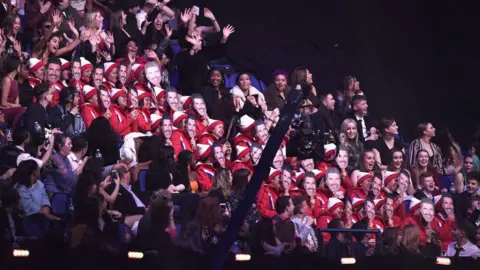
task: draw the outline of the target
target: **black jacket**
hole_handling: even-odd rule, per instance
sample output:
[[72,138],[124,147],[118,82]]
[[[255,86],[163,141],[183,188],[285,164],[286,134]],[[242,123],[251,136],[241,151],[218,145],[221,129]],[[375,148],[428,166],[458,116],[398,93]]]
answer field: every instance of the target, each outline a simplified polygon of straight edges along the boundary
[[30,105],[27,110],[25,114],[26,127],[30,133],[31,134],[36,134],[35,126],[35,122],[38,122],[39,125],[42,130],[43,131],[46,126],[50,125],[50,121],[49,116],[46,109],[43,106],[38,103],[33,103],[35,104]]
[[22,150],[14,145],[5,145],[0,151],[0,175],[2,175],[8,170],[12,168],[16,168],[17,166],[17,159],[20,154],[25,153]]
[[[126,216],[131,215],[135,215],[144,214],[145,212],[145,208],[139,207],[137,207],[137,205],[133,196],[123,185],[120,185],[118,196],[113,204],[113,209],[118,211],[124,215]],[[107,191],[110,195],[112,193],[114,189],[114,185],[110,185]],[[137,197],[139,196],[136,193]]]
[[[360,141],[365,142],[365,139],[367,138],[364,137],[362,129],[362,125],[359,120],[358,120],[353,112],[350,113],[346,115],[348,116],[345,118],[350,118],[356,121],[357,123],[357,128],[359,139]],[[370,117],[368,116],[364,116],[363,121],[365,121],[366,126],[367,130],[367,135],[370,136],[370,128],[374,126],[374,124]]]

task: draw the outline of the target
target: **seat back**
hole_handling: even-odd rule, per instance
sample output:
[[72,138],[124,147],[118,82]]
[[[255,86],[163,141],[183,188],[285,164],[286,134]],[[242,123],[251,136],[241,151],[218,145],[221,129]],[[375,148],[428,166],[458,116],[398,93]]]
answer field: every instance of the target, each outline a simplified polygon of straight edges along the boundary
[[145,192],[147,189],[146,183],[147,179],[147,170],[141,170],[140,169],[138,178],[139,180],[140,186],[140,190],[141,192]]
[[60,216],[68,214],[72,199],[71,196],[65,193],[54,193],[52,196],[51,200],[52,214]]
[[35,238],[37,240],[41,240],[43,237],[44,236],[40,227],[36,224],[32,222],[25,218],[24,217],[22,224],[24,230],[26,234],[26,236]]
[[125,243],[129,243],[132,239],[134,236],[133,232],[132,231],[126,224],[122,223],[118,223],[118,231],[120,239],[120,242]]

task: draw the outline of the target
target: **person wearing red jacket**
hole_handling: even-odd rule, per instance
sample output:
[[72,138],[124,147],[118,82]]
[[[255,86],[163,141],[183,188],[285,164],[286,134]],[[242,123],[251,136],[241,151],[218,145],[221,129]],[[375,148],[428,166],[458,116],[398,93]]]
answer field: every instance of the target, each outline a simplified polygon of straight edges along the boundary
[[[280,176],[276,177],[273,177],[272,181],[268,183],[262,185],[260,189],[257,194],[256,203],[257,208],[260,214],[264,218],[272,218],[277,215],[276,208],[276,202],[280,195],[280,188],[281,190],[280,181]],[[293,206],[292,209],[293,212]]]
[[372,180],[374,176],[372,174],[365,172],[357,172],[357,187],[351,189],[347,192],[347,196],[351,198],[355,197],[360,198],[366,199],[367,194],[368,194],[371,189],[372,185]]
[[207,114],[207,110],[204,99],[203,98],[200,94],[192,94],[190,97],[192,101],[193,105],[193,113],[195,114],[196,124],[196,132],[197,136],[202,134],[206,132],[207,131],[208,121],[209,118]]
[[27,65],[29,72],[29,85],[33,88],[38,84],[42,82],[44,78],[45,68],[45,63],[42,61],[38,59],[34,58],[30,58],[27,64]]
[[211,160],[212,160],[212,155],[213,149],[211,145],[205,144],[197,144],[197,154],[199,162],[195,170],[197,175],[197,181],[199,185],[199,189],[202,191],[207,191],[211,190],[213,186],[214,176],[216,171]]
[[399,227],[402,225],[402,221],[399,216],[394,215],[394,199],[393,197],[390,193],[386,198],[380,212],[382,214],[377,218],[380,222],[382,226],[382,231],[387,228],[394,227]]
[[321,193],[317,192],[315,175],[311,172],[306,172],[301,183],[299,183],[302,188],[302,194],[306,198],[308,206],[307,215],[314,217],[316,221],[320,216],[327,212],[327,206],[328,198]]
[[435,216],[434,221],[440,227],[439,238],[442,243],[442,254],[446,251],[448,246],[453,240],[452,232],[456,225],[454,210],[454,203],[452,198],[449,193],[444,193],[443,195],[439,195],[435,196],[435,200],[441,205],[441,209]]
[[108,90],[109,94],[116,85],[118,81],[118,66],[116,63],[112,62],[107,62],[105,63],[104,64],[104,76],[106,80],[106,81],[101,84]]
[[434,222],[434,204],[429,198],[425,198],[421,200],[420,207],[420,215],[413,216],[409,216],[403,221],[402,228],[407,225],[410,224],[416,225],[420,232],[420,244],[424,245],[431,241],[433,231],[436,231],[437,235],[440,231],[440,228],[436,222]]
[[[180,152],[187,150],[193,152],[194,152],[194,150],[192,144],[192,140],[190,139],[188,131],[184,129],[174,129],[171,137],[172,147],[174,148],[175,158],[177,159]],[[188,124],[184,127],[187,128]]]
[[135,121],[138,116],[138,111],[133,111],[129,113],[126,109],[127,105],[127,101],[126,94],[128,93],[121,89],[112,88],[110,92],[110,96],[112,104],[110,108],[112,115],[109,120],[110,124],[115,132],[120,134],[123,137],[131,132],[131,126],[133,121]]
[[84,99],[86,102],[81,109],[81,116],[87,128],[87,130],[94,119],[100,116],[99,110],[98,95],[98,90],[86,84],[83,88],[83,95]]
[[52,101],[49,105],[49,107],[53,107],[57,105],[59,102],[59,94],[62,89],[63,89],[63,85],[60,80],[61,68],[61,63],[60,59],[53,57],[48,60],[47,67],[47,74],[46,78],[48,83],[50,87],[54,87],[56,89],[53,93]]
[[133,104],[136,97],[138,101],[138,107],[135,108],[138,112],[137,120],[135,125],[138,132],[145,133],[152,130],[151,127],[151,122],[150,118],[151,114],[150,112],[151,104],[151,94],[147,91],[141,87],[137,87],[137,92],[131,91],[130,93],[132,102]]
[[225,154],[220,143],[218,141],[212,144],[213,151],[213,163],[215,168],[227,168],[227,169],[231,167],[231,161],[227,159]]
[[[344,210],[344,203],[340,200],[334,197],[332,197],[328,199],[327,208],[327,212],[320,216],[317,220],[317,228],[324,229],[328,228],[328,225],[332,220],[337,219],[342,219]],[[324,232],[323,233],[324,243],[327,243],[330,239],[331,237],[330,233]]]

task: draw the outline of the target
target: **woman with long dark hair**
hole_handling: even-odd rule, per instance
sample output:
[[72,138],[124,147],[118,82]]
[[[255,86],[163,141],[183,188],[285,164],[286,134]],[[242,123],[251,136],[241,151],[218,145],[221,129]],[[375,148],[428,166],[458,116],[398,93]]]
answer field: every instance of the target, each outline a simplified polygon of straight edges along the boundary
[[438,188],[440,184],[440,179],[439,174],[436,168],[433,167],[430,162],[429,155],[428,151],[424,149],[420,149],[417,153],[416,158],[416,164],[410,168],[410,170],[412,178],[412,182],[415,189],[417,189],[421,188],[420,177],[420,175],[426,172],[430,172],[433,173],[436,187]]
[[[238,169],[233,173],[232,184],[232,190],[230,195],[227,199],[227,204],[232,214],[239,205],[244,196],[244,192],[248,184],[250,177],[250,171],[247,169]],[[251,227],[260,219],[260,215],[256,207],[252,206],[249,211],[247,215],[246,220]]]
[[189,184],[185,179],[177,168],[174,157],[174,151],[173,147],[169,146],[162,146],[159,151],[157,155],[153,158],[152,162],[149,167],[147,175],[147,190],[153,190],[164,189],[169,191],[172,193],[179,193],[184,191]]
[[395,120],[393,118],[385,117],[380,120],[378,129],[382,137],[374,141],[372,147],[375,154],[375,158],[379,166],[384,170],[392,161],[392,149],[403,151],[404,146],[400,139],[395,138],[395,135],[398,135],[398,127]]
[[[50,220],[59,220],[59,218],[51,214],[50,206],[51,207],[49,199],[45,190],[44,184],[39,179],[41,176],[39,167],[36,161],[32,160],[25,160],[20,163],[12,178],[12,184],[14,184],[19,194],[21,205],[27,216],[30,216],[39,214]],[[42,219],[44,218],[32,217],[35,220]]]
[[288,74],[285,70],[281,69],[276,69],[273,74],[273,83],[271,84],[264,90],[266,103],[269,110],[274,110],[275,108],[282,109],[286,102],[290,88],[288,85]]
[[222,71],[214,68],[209,71],[208,76],[208,84],[203,87],[200,91],[206,105],[207,109],[207,114],[213,119],[218,119],[224,121],[229,120],[233,114],[233,110],[234,106],[232,96],[229,91],[225,86],[224,75]]
[[443,158],[443,164],[445,171],[445,175],[453,175],[461,171],[463,164],[463,158],[460,147],[453,137],[449,130],[445,129],[444,131],[439,134],[439,136],[435,137],[433,140],[438,146],[441,150],[442,160]]
[[21,66],[20,58],[13,56],[7,58],[4,64],[4,68],[5,76],[2,80],[2,90],[1,101],[2,113],[7,121],[11,121],[11,125],[13,129],[15,128],[17,123],[21,116],[21,115],[25,113],[26,109],[20,105],[19,98],[19,86],[15,78],[19,74]]
[[297,85],[306,86],[307,86],[311,88],[307,97],[306,98],[310,100],[315,107],[317,107],[320,103],[321,102],[317,95],[317,92],[315,87],[313,84],[313,79],[312,75],[309,70],[305,67],[296,67],[292,74],[292,78],[290,84],[294,89]]
[[23,36],[20,16],[12,14],[8,14],[3,20],[2,27],[4,30],[4,34],[6,38],[5,49],[6,53],[10,56],[16,56],[20,58],[23,58],[22,50],[25,43]]
[[112,129],[108,120],[104,117],[98,117],[92,121],[89,129],[87,130],[86,135],[88,142],[88,146],[87,156],[95,156],[96,151],[99,150],[102,155],[103,162],[103,166],[106,166],[116,164],[120,157],[118,145],[118,135]]

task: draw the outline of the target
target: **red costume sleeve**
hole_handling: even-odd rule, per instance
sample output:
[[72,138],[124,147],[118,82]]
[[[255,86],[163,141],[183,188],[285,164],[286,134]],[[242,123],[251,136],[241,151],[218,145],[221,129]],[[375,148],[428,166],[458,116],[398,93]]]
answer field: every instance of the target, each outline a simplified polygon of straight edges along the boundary
[[175,159],[177,160],[178,156],[180,152],[185,150],[192,151],[193,153],[192,148],[190,142],[183,133],[184,132],[178,131],[174,131],[171,138],[172,143],[172,147],[174,148]]
[[[328,224],[331,218],[327,215],[322,215],[321,217],[317,219],[317,228],[322,229],[326,229],[328,228]],[[326,232],[322,232],[323,238],[323,240],[325,244],[329,242],[331,237],[330,233]]]
[[199,167],[196,169],[197,177],[197,181],[199,185],[200,190],[203,191],[210,191],[213,185],[213,180],[206,172],[205,173],[201,167]]
[[[439,230],[439,238],[441,242],[442,250],[442,252],[445,252],[448,246],[453,240],[452,232],[454,227],[455,227],[455,221],[449,220],[445,220]],[[437,222],[437,218],[436,216],[433,222]]]
[[276,202],[276,198],[273,197],[275,196],[269,196],[269,192],[267,186],[262,186],[257,194],[256,203],[257,208],[260,214],[263,218],[272,218],[277,215],[276,211],[272,205],[274,206]]
[[139,113],[136,122],[138,130],[138,132],[147,133],[145,132],[151,131],[150,117],[142,112],[143,111],[139,111]]
[[132,131],[130,127],[132,122],[132,120],[129,114],[126,118],[117,108],[111,107],[111,109],[112,113],[110,118],[109,121],[114,131],[119,134],[123,137]]
[[85,124],[87,129],[89,128],[93,120],[97,117],[97,113],[93,112],[92,111],[93,108],[89,106],[84,106],[81,111],[81,116]]

